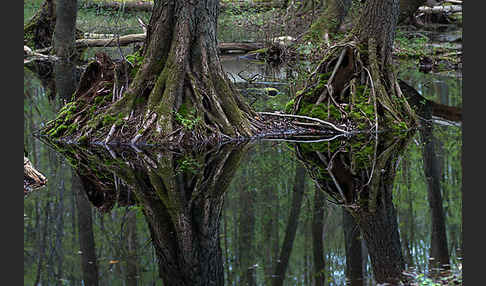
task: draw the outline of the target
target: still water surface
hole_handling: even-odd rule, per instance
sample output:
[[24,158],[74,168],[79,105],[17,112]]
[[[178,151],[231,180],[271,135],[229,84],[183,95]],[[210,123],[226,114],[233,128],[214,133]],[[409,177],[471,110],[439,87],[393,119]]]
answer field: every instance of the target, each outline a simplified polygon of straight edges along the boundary
[[[460,263],[462,240],[462,214],[461,126],[435,125],[401,138],[394,136],[366,137],[350,142],[336,140],[311,144],[267,141],[221,146],[208,150],[177,151],[159,150],[62,149],[62,154],[31,136],[41,123],[53,118],[61,104],[59,98],[49,101],[39,81],[26,72],[24,94],[24,143],[32,162],[48,179],[48,186],[31,194],[24,200],[24,284],[39,282],[44,285],[161,285],[159,271],[171,271],[175,282],[178,275],[200,275],[200,279],[216,275],[227,285],[313,285],[315,280],[323,281],[325,285],[344,285],[347,280],[359,285],[373,285],[380,270],[394,272],[390,265],[403,263],[413,271],[431,273],[431,261],[448,261],[454,268]],[[253,74],[263,75],[256,81],[280,90],[276,96],[253,95],[247,98],[257,110],[271,110],[282,106],[288,99],[288,81],[293,72],[288,69],[275,69],[231,58],[223,63],[236,82],[243,82],[238,73],[247,78]],[[462,79],[445,76],[420,74],[404,64],[400,76],[427,98],[447,105],[461,106]],[[380,180],[369,180],[370,173],[379,174]],[[239,84],[240,88],[247,89],[249,85]],[[172,263],[179,264],[179,268],[171,268]]]

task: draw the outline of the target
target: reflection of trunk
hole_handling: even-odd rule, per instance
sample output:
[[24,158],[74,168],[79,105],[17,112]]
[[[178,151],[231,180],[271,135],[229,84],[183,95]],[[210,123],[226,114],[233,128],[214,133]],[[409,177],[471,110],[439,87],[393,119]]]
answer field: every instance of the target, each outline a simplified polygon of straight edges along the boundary
[[126,261],[126,285],[131,286],[137,286],[138,274],[139,270],[138,269],[137,239],[136,224],[136,211],[132,209],[128,212],[127,217],[126,226],[127,224],[126,243],[127,256]]
[[313,268],[314,286],[325,286],[325,262],[323,242],[323,229],[324,225],[323,223],[324,213],[325,199],[325,195],[323,191],[316,187],[315,189],[314,202],[313,212],[312,219],[312,232],[314,270]]
[[255,205],[254,191],[250,188],[248,183],[249,173],[249,169],[245,168],[242,177],[243,182],[241,182],[239,198],[240,211],[239,222],[239,237],[238,241],[239,243],[240,275],[240,281],[239,285],[249,285],[253,286],[256,285],[255,276],[255,270],[253,266],[254,256],[253,249],[253,245],[255,218],[254,203]]
[[228,210],[227,204],[226,204],[223,211],[223,228],[224,246],[225,270],[226,284],[229,285],[233,285],[232,280],[233,282],[233,278],[232,271],[229,269],[234,269],[234,265],[232,265],[232,258],[230,257],[231,253],[228,242],[229,231],[228,230],[228,223],[227,208]]
[[76,76],[76,66],[74,62],[61,60],[54,63],[55,85],[55,90],[61,99],[70,100],[76,88],[77,81]]
[[275,279],[273,281],[273,286],[282,285],[285,279],[285,275],[288,265],[297,228],[303,195],[305,191],[305,178],[306,170],[301,165],[297,165],[295,173],[294,185],[293,192],[292,203],[292,207],[289,215],[288,222],[282,247],[280,254],[279,261],[278,261],[274,272],[275,274]]
[[413,202],[414,198],[412,196],[410,168],[410,162],[408,157],[404,156],[402,159],[402,169],[403,179],[405,183],[406,199],[405,199],[407,203],[403,205],[408,205],[407,209],[402,211],[404,212],[400,216],[404,223],[401,233],[402,244],[404,249],[404,257],[407,267],[413,267],[414,265],[412,252],[414,239],[415,239],[414,230],[415,223],[414,219]]
[[[104,147],[92,146],[87,153],[83,146],[74,144],[68,145],[46,140],[46,142],[68,158],[68,162],[76,162],[77,172],[82,172],[92,197],[96,197],[98,192],[102,196],[106,194],[105,190],[113,187],[116,178],[120,180],[134,193],[146,219],[158,261],[159,273],[164,285],[192,286],[205,285],[224,285],[222,253],[220,246],[220,222],[225,191],[228,187],[242,157],[246,150],[246,143],[238,144],[228,144],[200,147],[205,152],[199,152],[195,149],[173,152],[166,149],[154,149],[137,152],[128,147],[110,148],[108,153]],[[87,169],[94,171],[99,175],[90,174]],[[119,195],[123,194],[118,189]]]
[[84,284],[89,285],[98,285],[98,271],[97,260],[95,250],[95,245],[93,232],[92,221],[91,205],[85,196],[81,182],[77,175],[73,174],[72,182],[72,186],[76,199],[79,233],[79,239],[81,255],[81,262]]
[[391,193],[392,189],[391,185],[383,186],[380,186],[382,197],[377,199],[384,205],[377,208],[376,213],[359,214],[356,219],[361,230],[367,246],[372,264],[374,276],[377,281],[381,283],[386,282],[395,282],[402,277],[402,272],[405,267],[403,258],[401,248],[395,209],[392,203],[392,197]]
[[[399,155],[411,138],[410,134],[404,138],[385,138],[376,142],[376,151],[365,151],[364,147],[369,146],[371,142],[363,141],[364,142],[355,141],[342,147],[338,142],[330,142],[327,148],[332,148],[333,152],[321,152],[324,146],[317,144],[307,146],[299,143],[296,150],[298,158],[304,163],[317,187],[329,194],[332,199],[345,205],[346,209],[354,218],[361,232],[362,239],[364,239],[371,261],[375,280],[379,283],[395,283],[408,279],[401,274],[405,267],[401,249],[397,218],[392,199],[393,182],[395,175],[395,168]],[[372,178],[368,177],[372,168]],[[350,155],[351,146],[354,153]],[[370,162],[369,158],[377,158]]]
[[432,220],[431,243],[431,250],[430,257],[434,259],[430,261],[433,267],[444,267],[443,265],[449,264],[449,256],[447,242],[445,222],[442,200],[440,180],[440,166],[435,151],[433,136],[433,126],[426,124],[420,131],[422,139],[425,144],[423,151],[424,163],[424,171],[428,186],[428,198],[431,211]]
[[[156,169],[148,168],[148,162],[156,163],[153,159],[142,164],[136,164],[133,170],[133,177],[137,186],[135,191],[143,206],[144,213],[146,218],[159,262],[159,273],[165,285],[224,285],[224,275],[219,232],[224,193],[232,178],[243,152],[229,145],[225,145],[196,158],[186,157],[177,157],[173,154],[164,154],[157,159],[158,165]],[[194,166],[204,166],[203,170],[191,168],[190,164]],[[190,165],[180,165],[180,161]]]
[[348,211],[343,209],[343,225],[345,242],[346,264],[346,278],[348,279],[349,285],[355,286],[356,285],[364,285],[364,267],[363,262],[365,257],[363,257],[362,241],[360,237],[360,232],[357,224],[352,216]]
[[[38,245],[38,266],[36,276],[36,280],[34,284],[34,285],[38,285],[40,281],[43,268],[44,261],[46,253],[47,228],[49,220],[49,212],[50,206],[49,201],[46,201],[45,205],[44,206],[44,219],[42,232],[40,232],[40,225],[38,220],[37,223],[38,226],[39,234],[42,233],[42,237],[39,244]],[[38,219],[40,213],[41,212],[35,214]]]

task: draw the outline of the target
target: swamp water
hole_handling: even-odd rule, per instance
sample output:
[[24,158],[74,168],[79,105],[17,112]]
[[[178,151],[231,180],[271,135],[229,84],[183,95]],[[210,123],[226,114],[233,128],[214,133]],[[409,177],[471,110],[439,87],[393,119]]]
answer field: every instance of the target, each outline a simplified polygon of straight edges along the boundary
[[[432,275],[435,261],[447,260],[453,270],[461,266],[462,212],[461,127],[453,124],[434,124],[428,128],[401,136],[380,135],[349,140],[338,139],[313,143],[274,141],[259,141],[236,145],[228,144],[204,150],[174,151],[145,148],[141,150],[97,147],[89,150],[78,147],[58,146],[56,150],[31,135],[42,123],[52,119],[61,105],[59,97],[49,101],[41,84],[32,74],[26,72],[24,82],[24,144],[33,165],[48,178],[47,186],[28,195],[24,201],[24,284],[63,285],[162,285],[159,275],[159,260],[163,271],[169,271],[175,280],[190,273],[201,280],[217,277],[227,285],[314,285],[314,279],[324,280],[324,285],[344,285],[347,281],[357,285],[376,285],[373,273],[394,272],[393,265],[406,263],[409,272]],[[277,69],[233,57],[222,60],[226,70],[257,111],[282,109],[289,96],[287,83],[296,72],[289,68]],[[400,77],[429,99],[452,106],[461,106],[462,80],[444,75],[421,74],[404,62]],[[248,88],[272,87],[280,91],[271,97]],[[245,83],[238,74],[248,79],[259,73],[252,84]]]

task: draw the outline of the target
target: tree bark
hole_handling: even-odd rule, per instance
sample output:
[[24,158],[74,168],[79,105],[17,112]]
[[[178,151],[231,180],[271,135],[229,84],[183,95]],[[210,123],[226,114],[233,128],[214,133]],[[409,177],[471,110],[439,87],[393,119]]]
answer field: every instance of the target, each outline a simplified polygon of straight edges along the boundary
[[[316,117],[322,120],[327,120],[336,125],[344,125],[347,130],[359,129],[377,130],[381,129],[397,128],[405,130],[417,124],[417,119],[413,111],[402,94],[398,84],[392,61],[392,48],[395,37],[396,22],[398,17],[399,0],[384,1],[380,0],[367,0],[360,14],[355,20],[355,26],[344,41],[325,50],[323,58],[308,80],[305,89],[296,94],[292,114]],[[367,113],[362,109],[368,109]]]
[[77,3],[77,0],[57,0],[56,10],[56,14],[55,25],[53,36],[53,44],[56,55],[62,59],[74,59],[76,51],[74,47],[74,43],[76,36]]
[[[103,141],[107,143],[112,140],[121,143],[135,144],[139,142],[181,142],[188,145],[194,142],[226,137],[250,136],[258,129],[249,122],[255,120],[255,114],[240,98],[222,68],[218,55],[216,35],[218,0],[208,0],[195,2],[170,0],[155,2],[149,24],[142,54],[143,59],[137,66],[137,71],[133,80],[124,64],[114,65],[101,56],[99,62],[107,71],[115,74],[112,99],[96,109],[94,113],[87,112],[94,104],[98,91],[106,87],[107,78],[101,72],[96,80],[90,79],[91,89],[76,92],[76,108],[82,111],[77,120],[82,123],[77,131],[68,135],[76,141],[83,136],[90,142]],[[64,136],[64,132],[54,133],[59,126],[54,121],[43,130],[46,134]],[[123,84],[116,82],[122,78],[126,79]],[[63,124],[74,124],[74,120]],[[105,118],[116,118],[111,121]]]

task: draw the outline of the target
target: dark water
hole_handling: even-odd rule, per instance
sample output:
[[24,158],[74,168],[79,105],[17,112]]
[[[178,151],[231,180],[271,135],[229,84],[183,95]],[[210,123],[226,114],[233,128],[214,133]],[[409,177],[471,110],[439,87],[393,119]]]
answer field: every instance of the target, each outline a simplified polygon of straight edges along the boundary
[[[393,273],[393,265],[406,264],[410,272],[430,274],[434,266],[431,262],[447,259],[453,269],[460,266],[462,239],[462,213],[461,126],[436,124],[424,130],[399,136],[364,137],[349,142],[336,140],[311,144],[268,141],[222,146],[210,150],[184,151],[117,149],[73,150],[66,148],[56,151],[30,135],[43,123],[53,118],[62,101],[59,97],[49,100],[38,79],[26,71],[24,94],[24,142],[31,161],[48,179],[48,186],[31,194],[24,200],[24,284],[62,285],[100,285],[162,285],[158,271],[178,263],[179,268],[171,268],[172,278],[179,275],[201,279],[218,276],[228,285],[267,285],[283,279],[283,285],[314,285],[314,279],[324,281],[324,285],[345,285],[347,276],[356,285],[375,285],[374,271]],[[292,74],[291,68],[274,69],[232,58],[225,61],[225,69],[234,75],[245,69],[244,75],[261,74],[256,86],[270,83],[281,92],[272,97],[257,95],[247,97],[258,110],[282,109],[288,98],[288,81]],[[400,76],[427,98],[448,105],[461,106],[462,79],[443,75],[423,75],[404,63]],[[159,268],[158,250],[166,253]],[[238,87],[245,89],[249,86],[242,83]],[[223,274],[213,269],[222,269]]]

